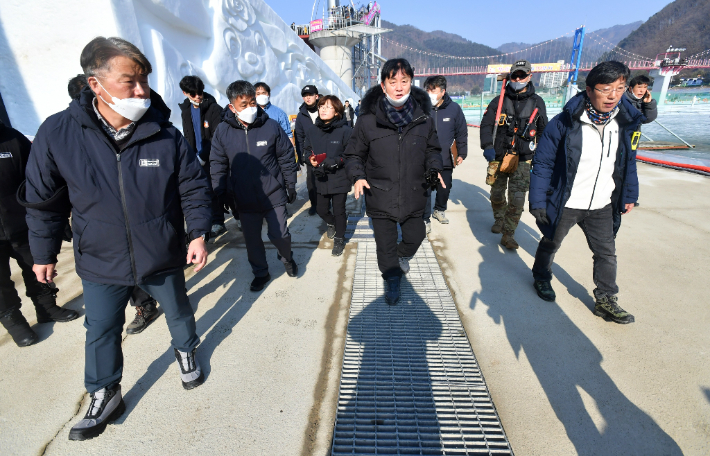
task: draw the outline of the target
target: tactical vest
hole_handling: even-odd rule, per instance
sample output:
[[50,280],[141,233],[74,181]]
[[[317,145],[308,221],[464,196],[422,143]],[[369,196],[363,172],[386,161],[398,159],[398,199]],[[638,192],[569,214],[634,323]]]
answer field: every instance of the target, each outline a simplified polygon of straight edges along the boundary
[[[507,97],[503,100],[503,112],[506,118],[501,117],[502,125],[499,124],[498,130],[502,141],[501,147],[506,151],[513,150],[521,154],[527,154],[532,152],[535,146],[531,149],[531,143],[534,143],[534,139],[527,135],[523,137],[528,121],[534,110],[536,105],[536,100],[533,95],[526,100],[521,112],[517,112],[513,100]],[[536,118],[533,125],[537,124]]]

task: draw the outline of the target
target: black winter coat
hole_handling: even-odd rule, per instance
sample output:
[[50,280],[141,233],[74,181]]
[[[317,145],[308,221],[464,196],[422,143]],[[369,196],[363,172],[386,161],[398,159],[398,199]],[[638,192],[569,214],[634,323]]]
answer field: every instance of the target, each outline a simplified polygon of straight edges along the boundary
[[637,98],[632,94],[628,90],[624,95],[638,111],[640,111],[644,117],[643,124],[650,123],[657,119],[658,114],[657,101],[654,99],[647,103],[642,100]]
[[18,203],[16,196],[17,190],[25,178],[25,171],[32,144],[22,133],[0,122],[0,240],[7,241],[26,235],[28,228],[25,219],[26,209]]
[[119,150],[102,128],[93,108],[94,93],[88,87],[63,111],[51,116],[40,126],[34,141],[26,172],[26,201],[36,207],[27,209],[30,247],[35,263],[43,265],[56,263],[68,214],[64,203],[53,208],[50,198],[68,189],[68,201],[71,205],[76,272],[83,279],[99,283],[131,286],[142,283],[148,277],[172,271],[183,271],[186,254],[184,222],[191,240],[209,232],[211,227],[211,194],[208,181],[191,148],[182,135],[167,119],[161,111],[152,106],[140,120],[128,142]]
[[413,121],[400,129],[390,122],[381,104],[385,96],[379,85],[369,90],[363,98],[360,118],[357,122],[350,141],[345,152],[346,170],[352,183],[360,179],[366,179],[371,188],[366,191],[366,203],[368,216],[375,218],[388,218],[398,221],[403,221],[411,217],[422,217],[427,199],[426,171],[430,169],[443,170],[441,151],[431,111],[431,102],[427,92],[413,86],[410,93],[415,103]]
[[[480,143],[483,150],[494,147],[496,154],[496,160],[501,161],[506,153],[505,141],[512,139],[512,129],[509,136],[506,136],[507,125],[499,126],[497,130],[495,146],[492,137],[500,95],[491,101],[484,114],[480,128]],[[515,92],[510,86],[506,86],[505,97],[513,102],[513,110],[505,110],[505,103],[502,112],[510,117],[520,113],[524,110],[529,98],[533,98],[536,102],[532,107],[531,112],[537,107],[539,111],[535,122],[536,130],[536,139],[541,137],[548,122],[544,100],[535,93],[534,85],[530,82],[527,86],[527,92]],[[518,137],[516,141],[518,146],[519,160],[524,161],[531,160],[534,152],[530,150],[529,142],[523,141]],[[527,123],[528,118],[522,123]],[[523,133],[520,129],[518,133]]]
[[226,194],[235,201],[239,212],[265,212],[287,203],[286,188],[295,188],[296,184],[298,166],[294,159],[293,145],[287,135],[276,121],[269,118],[262,108],[258,106],[257,117],[247,128],[235,116],[230,110],[225,115],[225,119],[218,127],[212,141],[212,153],[210,159],[210,168],[212,183],[216,196]]
[[304,156],[305,146],[305,140],[306,136],[311,129],[315,128],[314,124],[308,111],[305,102],[299,108],[299,112],[296,118],[294,130],[295,136],[296,151],[300,162],[310,166]]
[[[204,97],[199,107],[200,113],[201,125],[202,149],[200,153],[200,159],[206,162],[210,160],[209,159],[212,138],[221,120],[222,112],[222,108],[217,104],[215,98],[210,94],[204,91]],[[191,114],[192,104],[187,97],[183,103],[179,104],[181,111],[182,124],[184,137],[193,149],[197,150],[195,135]]]
[[344,161],[343,154],[352,134],[352,130],[346,119],[334,120],[330,124],[326,124],[318,117],[314,128],[310,130],[305,139],[305,160],[310,161],[310,155],[326,153],[326,158],[322,165],[326,169],[330,169],[334,164],[339,167],[333,172],[327,172],[325,176],[316,177],[316,189],[319,194],[329,195],[343,193],[348,193],[352,187],[351,183],[344,168]]
[[467,149],[468,129],[465,117],[462,108],[450,98],[448,94],[444,94],[443,101],[439,107],[432,107],[433,111],[432,116],[434,119],[440,144],[442,149],[442,159],[444,169],[452,169],[453,165],[451,155],[451,146],[456,139],[458,155],[464,159],[467,157]]

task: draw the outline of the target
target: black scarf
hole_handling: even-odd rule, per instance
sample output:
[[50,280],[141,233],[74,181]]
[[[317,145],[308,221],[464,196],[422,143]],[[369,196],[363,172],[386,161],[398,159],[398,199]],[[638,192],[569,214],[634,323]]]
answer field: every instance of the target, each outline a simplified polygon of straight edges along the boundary
[[386,96],[382,98],[382,106],[390,122],[399,128],[403,127],[412,122],[414,113],[414,104],[412,96],[410,96],[401,109],[397,109],[388,102]]

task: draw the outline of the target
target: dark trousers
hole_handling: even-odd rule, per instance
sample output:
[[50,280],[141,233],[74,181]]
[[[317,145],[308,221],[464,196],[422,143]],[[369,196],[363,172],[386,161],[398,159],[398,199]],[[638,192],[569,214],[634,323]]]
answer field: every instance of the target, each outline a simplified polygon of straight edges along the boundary
[[382,277],[386,279],[395,276],[401,276],[402,272],[399,266],[399,258],[404,256],[408,258],[414,256],[426,236],[426,229],[424,224],[424,220],[420,217],[411,217],[399,223],[401,228],[402,236],[402,241],[398,244],[398,239],[397,222],[387,218],[373,218],[372,222],[376,246],[377,257],[379,269],[382,273]]
[[240,218],[248,255],[248,259],[255,277],[265,277],[268,273],[268,265],[265,248],[261,234],[264,218],[267,223],[267,236],[280,253],[282,262],[286,263],[291,261],[291,236],[287,224],[287,216],[286,205],[274,207],[270,211],[250,213],[240,212]]
[[[347,193],[343,193],[327,195],[318,193],[317,196],[317,211],[320,217],[329,225],[335,225],[335,237],[344,238],[345,233],[347,226],[346,205]],[[332,199],[333,211],[331,215],[329,208]]]
[[316,176],[313,171],[313,167],[309,165],[306,165],[307,171],[307,184],[308,196],[312,207],[317,209],[317,199],[316,180]]
[[[123,359],[121,344],[126,305],[133,291],[134,286],[109,285],[82,280],[84,292],[86,340],[85,347],[85,387],[89,393],[119,383],[122,377]],[[178,271],[149,278],[140,287],[159,301],[163,309],[172,339],[172,346],[181,351],[190,351],[199,344],[199,338],[196,333],[196,325],[193,311],[186,294],[184,272]]]
[[579,225],[586,237],[588,245],[593,254],[593,277],[596,287],[593,295],[598,299],[604,296],[612,296],[618,294],[618,287],[616,282],[617,266],[613,228],[612,208],[611,204],[601,209],[589,211],[565,208],[563,210],[553,240],[543,237],[538,246],[532,271],[535,281],[549,281],[553,278],[551,269],[555,254],[559,249],[562,241],[574,225]]
[[[225,221],[224,212],[224,206],[220,198],[213,194],[212,202],[211,206],[212,210],[212,225],[217,224],[224,225]],[[202,167],[208,177],[208,181],[211,189],[211,175],[210,170],[209,159]]]
[[141,307],[146,305],[154,301],[154,300],[150,295],[140,288],[141,287],[135,286],[130,298],[130,305],[134,307]]
[[[441,173],[442,178],[447,188],[443,188],[440,183],[436,189],[436,193],[434,210],[445,211],[447,210],[447,205],[452,185],[453,169],[444,169]],[[432,213],[432,194],[434,190],[429,190],[428,195],[427,202],[423,216],[424,221],[425,220],[429,221]]]
[[30,250],[28,239],[26,236],[12,241],[0,241],[0,316],[3,316],[21,307],[21,299],[16,291],[14,282],[11,279],[10,258],[14,259],[20,268],[26,289],[26,295],[31,298],[38,296],[44,292],[32,269],[34,262]]

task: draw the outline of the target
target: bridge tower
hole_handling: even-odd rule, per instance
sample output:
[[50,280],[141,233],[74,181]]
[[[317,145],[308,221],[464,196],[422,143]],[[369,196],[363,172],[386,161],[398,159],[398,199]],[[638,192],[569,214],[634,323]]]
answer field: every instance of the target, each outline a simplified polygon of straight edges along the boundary
[[677,75],[687,64],[687,59],[680,58],[680,53],[686,50],[685,48],[673,48],[670,46],[665,53],[658,54],[655,61],[656,68],[650,71],[649,74],[654,80],[652,92],[652,96],[657,102],[658,106],[664,106],[668,89],[673,76]]
[[585,32],[585,27],[584,25],[575,30],[575,34],[573,44],[570,60],[570,64],[573,65],[573,70],[569,72],[567,83],[567,92],[565,98],[565,102],[577,94],[579,91],[577,84],[578,72],[581,60],[581,56],[583,47]]

